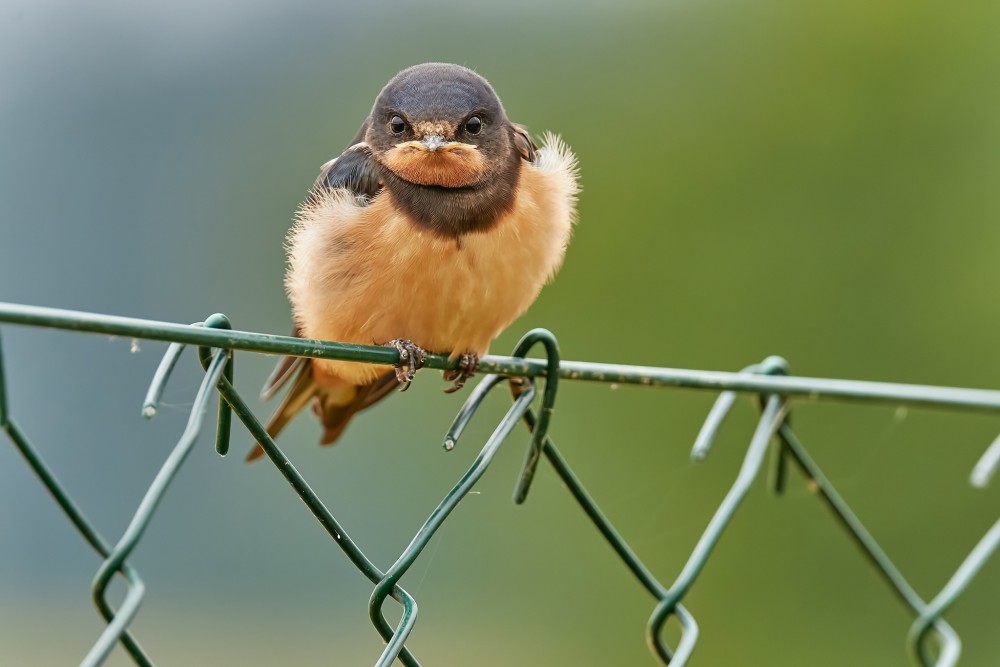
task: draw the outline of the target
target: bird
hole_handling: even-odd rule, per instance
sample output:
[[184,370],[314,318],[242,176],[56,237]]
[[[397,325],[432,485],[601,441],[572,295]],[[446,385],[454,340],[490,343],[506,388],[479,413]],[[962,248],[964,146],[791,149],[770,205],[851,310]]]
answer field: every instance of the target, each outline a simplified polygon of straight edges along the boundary
[[[383,87],[352,143],[336,158],[324,164],[308,195],[298,209],[286,241],[287,265],[285,284],[298,337],[370,345],[388,345],[400,351],[398,367],[326,359],[283,357],[260,393],[265,401],[290,385],[265,429],[273,438],[309,403],[323,426],[320,445],[333,445],[355,414],[389,395],[397,386],[405,391],[430,351],[459,361],[458,370],[445,371],[446,391],[457,390],[472,376],[493,339],[525,311],[561,266],[576,219],[579,172],[575,155],[556,134],[545,133],[537,146],[523,126],[511,122],[490,82],[469,68],[449,63],[424,63],[402,70]],[[258,443],[247,459],[252,461],[265,453]]]

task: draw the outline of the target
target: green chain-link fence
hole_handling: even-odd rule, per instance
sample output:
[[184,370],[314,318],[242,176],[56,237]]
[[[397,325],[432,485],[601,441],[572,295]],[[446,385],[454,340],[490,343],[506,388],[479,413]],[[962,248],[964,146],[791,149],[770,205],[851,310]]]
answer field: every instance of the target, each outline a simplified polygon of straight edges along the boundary
[[[233,385],[233,353],[237,350],[388,364],[399,362],[394,349],[309,340],[231,330],[227,317],[217,314],[191,326],[153,321],[0,303],[0,322],[171,342],[153,379],[142,410],[146,417],[155,415],[159,398],[185,345],[196,345],[205,374],[183,433],[146,492],[124,534],[113,545],[100,535],[71,499],[10,414],[0,346],[0,425],[82,536],[104,559],[92,586],[94,602],[108,625],[80,664],[90,667],[102,664],[119,641],[137,665],[153,664],[128,629],[146,589],[128,559],[201,431],[203,417],[216,391],[219,395],[216,449],[221,456],[227,454],[234,412],[303,501],[357,569],[375,585],[369,604],[370,620],[386,644],[375,664],[384,667],[398,659],[410,667],[421,664],[405,645],[418,613],[415,599],[398,584],[452,510],[485,473],[499,447],[521,420],[531,432],[530,445],[513,495],[517,504],[525,501],[537,466],[544,456],[603,537],[656,602],[645,631],[650,648],[663,664],[686,665],[698,638],[698,624],[682,602],[769,455],[771,487],[779,494],[785,486],[788,461],[792,461],[914,618],[908,637],[908,647],[916,664],[944,666],[957,664],[961,640],[942,616],[1000,544],[1000,520],[989,529],[938,594],[928,603],[914,590],[809,455],[790,426],[790,412],[796,400],[849,400],[1000,413],[1000,391],[792,377],[784,360],[773,356],[738,373],[686,370],[561,361],[555,336],[538,328],[524,336],[510,357],[487,356],[479,367],[486,374],[472,392],[445,436],[444,447],[452,450],[487,394],[506,379],[514,401],[470,468],[435,509],[397,560],[385,572],[370,561],[267,433]],[[667,588],[648,570],[595,503],[554,445],[548,431],[560,380],[571,380],[699,389],[721,392],[692,448],[695,461],[706,457],[715,435],[740,392],[758,396],[761,416],[737,477],[674,582]],[[985,453],[971,475],[972,484],[985,486],[1000,461],[1000,438]],[[127,582],[128,592],[117,610],[106,601],[106,589],[116,573]],[[680,622],[681,634],[677,647],[667,647],[660,631],[672,615]],[[385,619],[382,607],[389,596],[404,608],[396,628]],[[443,370],[455,366],[446,356],[429,355],[426,366]],[[530,359],[524,355],[540,343],[546,358]],[[544,388],[537,398],[536,378],[545,378]]]

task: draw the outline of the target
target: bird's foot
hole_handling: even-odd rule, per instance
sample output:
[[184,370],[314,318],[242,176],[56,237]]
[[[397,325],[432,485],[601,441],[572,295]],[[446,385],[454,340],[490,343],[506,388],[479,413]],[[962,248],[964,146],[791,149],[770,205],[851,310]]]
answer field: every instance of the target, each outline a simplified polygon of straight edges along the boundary
[[444,371],[443,376],[446,381],[454,381],[451,386],[444,388],[445,393],[452,393],[457,391],[462,388],[467,380],[475,374],[478,368],[480,360],[478,355],[474,353],[466,353],[459,356],[459,366],[457,369]]
[[423,367],[426,361],[427,353],[424,349],[407,339],[395,339],[383,345],[397,350],[400,358],[395,370],[397,380],[401,386],[399,391],[406,391],[409,387],[417,370]]

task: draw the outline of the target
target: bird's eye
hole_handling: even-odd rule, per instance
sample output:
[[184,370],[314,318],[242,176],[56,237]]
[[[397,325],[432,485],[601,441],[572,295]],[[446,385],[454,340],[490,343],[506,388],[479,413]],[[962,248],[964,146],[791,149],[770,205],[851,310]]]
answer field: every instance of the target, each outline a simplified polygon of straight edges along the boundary
[[473,135],[479,134],[482,128],[482,122],[479,116],[472,116],[466,121],[465,125],[465,129],[468,134]]
[[389,126],[392,132],[397,135],[402,134],[406,127],[406,123],[403,119],[396,115],[391,117],[389,122]]

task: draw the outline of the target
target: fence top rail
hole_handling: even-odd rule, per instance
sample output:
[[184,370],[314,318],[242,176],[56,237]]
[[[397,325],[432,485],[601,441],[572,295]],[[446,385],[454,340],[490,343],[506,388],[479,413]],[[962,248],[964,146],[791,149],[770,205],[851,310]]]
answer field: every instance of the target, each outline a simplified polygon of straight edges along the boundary
[[[810,400],[859,401],[1000,413],[1000,390],[977,389],[793,376],[762,375],[750,372],[726,372],[586,362],[561,361],[560,377],[567,380],[754,393],[804,397]],[[394,348],[314,340],[244,331],[206,328],[168,322],[0,302],[0,323],[5,323],[239,350],[269,354],[281,354],[392,365],[398,363],[398,353]],[[543,377],[547,371],[547,363],[539,359],[487,355],[481,361],[479,371],[507,376]],[[428,355],[426,367],[439,369],[455,369],[458,362],[445,355]]]

